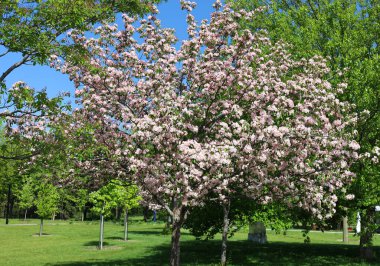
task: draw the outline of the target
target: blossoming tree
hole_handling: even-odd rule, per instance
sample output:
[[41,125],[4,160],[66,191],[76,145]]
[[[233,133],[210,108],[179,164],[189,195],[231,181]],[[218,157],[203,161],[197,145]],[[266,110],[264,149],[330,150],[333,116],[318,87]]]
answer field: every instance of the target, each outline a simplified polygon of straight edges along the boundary
[[286,50],[286,44],[272,44],[264,33],[241,30],[238,21],[255,19],[255,12],[232,11],[226,6],[223,10],[217,0],[210,22],[203,20],[199,26],[190,11],[194,6],[192,2],[182,1],[182,7],[190,12],[187,17],[189,39],[182,42],[180,49],[175,48],[176,39],[172,29],[161,29],[159,20],[153,15],[141,21],[137,28],[134,18],[123,15],[125,29],[119,31],[116,25],[103,25],[95,31],[95,37],[89,38],[79,32],[71,32],[70,41],[83,47],[87,55],[87,62],[80,65],[68,61],[63,63],[56,59],[52,64],[71,76],[77,86],[76,94],[82,105],[82,117],[100,126],[93,130],[94,138],[109,144],[109,156],[125,166],[124,170],[142,190],[142,195],[148,195],[151,202],[165,208],[172,217],[172,243],[170,265],[179,265],[180,245],[180,229],[185,220],[189,207],[201,204],[211,191],[218,193],[220,202],[228,203],[228,194],[238,191],[261,203],[282,199],[290,206],[297,205],[310,211],[321,218],[332,213],[336,199],[335,190],[351,179],[352,175],[348,168],[351,158],[357,157],[358,143],[348,140],[345,128],[353,122],[352,118],[343,114],[350,108],[347,104],[339,101],[334,94],[344,88],[344,83],[335,88],[326,80],[329,70],[322,58],[316,57],[310,60],[295,61]]

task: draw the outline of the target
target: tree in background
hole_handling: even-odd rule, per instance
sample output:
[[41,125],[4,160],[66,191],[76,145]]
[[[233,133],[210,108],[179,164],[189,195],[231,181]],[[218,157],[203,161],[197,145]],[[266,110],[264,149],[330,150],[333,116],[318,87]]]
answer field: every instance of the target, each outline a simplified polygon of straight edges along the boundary
[[35,197],[34,190],[32,185],[31,182],[28,181],[24,182],[21,189],[17,191],[17,196],[19,207],[25,210],[24,217],[24,221],[26,221],[27,216],[27,212],[29,208],[30,208],[34,205]]
[[35,201],[36,211],[40,219],[40,227],[39,236],[42,236],[43,232],[43,223],[44,219],[52,217],[52,216],[58,209],[59,198],[59,194],[56,187],[49,183],[41,183],[37,188],[37,196]]
[[85,217],[85,215],[86,209],[85,211],[86,205],[89,201],[89,194],[88,190],[82,188],[77,191],[77,194],[75,198],[76,198],[75,205],[81,213],[81,221],[84,221]]
[[117,192],[115,189],[115,185],[111,181],[109,184],[102,187],[98,190],[94,192],[90,193],[90,202],[93,204],[92,211],[100,216],[100,230],[99,245],[99,249],[103,249],[104,233],[104,218],[110,215],[113,208],[117,207]]
[[[332,84],[346,82],[347,86],[339,98],[355,104],[355,110],[360,118],[355,128],[358,133],[355,138],[361,147],[360,151],[362,154],[371,153],[380,145],[380,48],[380,26],[379,22],[380,10],[380,1],[351,1],[347,0],[329,1],[282,1],[238,0],[236,1],[227,1],[236,9],[254,10],[259,7],[265,7],[264,11],[257,15],[257,20],[241,22],[244,27],[254,30],[259,29],[267,29],[271,39],[275,41],[282,40],[291,44],[290,50],[294,56],[300,58],[309,58],[317,54],[327,57],[327,63],[331,70],[330,80]],[[351,168],[356,173],[356,178],[349,190],[356,198],[347,205],[353,212],[360,211],[363,229],[361,235],[360,245],[364,250],[371,242],[374,226],[370,226],[373,222],[374,206],[380,204],[379,164],[362,160]]]
[[130,184],[126,184],[119,180],[112,180],[106,185],[101,188],[97,191],[90,194],[90,200],[94,205],[92,209],[96,213],[100,214],[101,225],[100,226],[100,244],[99,246],[102,250],[104,235],[103,237],[104,229],[104,218],[110,215],[112,209],[120,207],[124,210],[124,239],[126,242],[128,235],[128,210],[138,206],[140,198],[138,195],[138,191],[137,186]]
[[[320,219],[333,213],[336,200],[335,192],[351,179],[352,174],[348,169],[352,158],[357,158],[358,143],[350,140],[349,127],[354,119],[347,114],[351,106],[338,100],[335,95],[345,84],[332,85],[327,79],[330,73],[325,61],[318,56],[308,60],[294,60],[282,43],[273,43],[263,34],[245,30],[236,22],[240,20],[248,22],[255,18],[255,12],[232,12],[227,8],[213,14],[210,22],[203,21],[199,27],[190,13],[187,18],[189,39],[183,42],[179,51],[174,46],[176,39],[171,29],[161,29],[159,20],[153,15],[142,21],[136,29],[135,19],[123,15],[125,29],[118,31],[116,25],[103,25],[94,32],[95,37],[87,38],[81,32],[73,31],[67,42],[86,48],[87,60],[84,64],[55,61],[55,66],[63,72],[69,74],[77,86],[76,96],[84,108],[77,112],[79,120],[73,125],[79,128],[85,123],[94,125],[92,135],[96,141],[106,146],[106,160],[119,166],[117,175],[129,176],[140,188],[143,196],[166,210],[172,217],[172,243],[170,265],[179,265],[181,227],[186,220],[190,207],[201,205],[210,192],[214,192],[223,206],[228,206],[235,191],[264,204],[276,200],[282,201],[286,206],[297,206],[309,211]],[[190,11],[194,5],[186,1],[182,1],[183,8]],[[101,175],[103,170],[92,164],[91,169]],[[224,228],[229,229],[228,212]],[[139,40],[133,38],[139,34]]]
[[137,186],[132,184],[124,184],[120,181],[117,180],[113,181],[115,184],[115,194],[118,207],[121,207],[123,211],[124,215],[124,241],[128,241],[128,211],[139,206],[139,203],[142,198],[139,195],[139,191]]

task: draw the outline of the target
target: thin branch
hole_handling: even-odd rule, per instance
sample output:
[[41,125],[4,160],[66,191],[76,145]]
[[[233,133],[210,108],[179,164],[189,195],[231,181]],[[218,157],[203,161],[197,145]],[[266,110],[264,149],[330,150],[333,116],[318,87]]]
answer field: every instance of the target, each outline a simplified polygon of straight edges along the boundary
[[25,55],[27,56],[24,56],[22,60],[14,64],[5,71],[0,77],[0,82],[3,82],[6,77],[15,69],[19,67],[25,63],[30,60],[30,55]]

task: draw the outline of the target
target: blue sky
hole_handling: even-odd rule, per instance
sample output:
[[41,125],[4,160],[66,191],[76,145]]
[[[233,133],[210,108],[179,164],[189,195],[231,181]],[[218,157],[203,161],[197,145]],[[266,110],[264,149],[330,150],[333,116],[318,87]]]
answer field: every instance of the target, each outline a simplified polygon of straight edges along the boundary
[[[48,93],[52,97],[57,95],[63,91],[70,91],[73,95],[74,87],[67,76],[60,73],[46,66],[21,66],[10,74],[7,78],[6,82],[9,88],[14,83],[21,80],[26,82],[30,86],[38,90],[46,88]],[[177,37],[180,41],[187,38],[186,27],[186,12],[180,9],[179,0],[168,0],[167,2],[161,3],[158,7],[160,11],[159,18],[162,22],[162,26],[175,29]],[[212,6],[215,0],[192,0],[197,3],[197,7],[193,12],[194,15],[197,21],[204,19],[209,19],[210,15],[213,11]],[[13,53],[1,59],[0,71],[2,72],[11,65],[21,59],[21,55]]]

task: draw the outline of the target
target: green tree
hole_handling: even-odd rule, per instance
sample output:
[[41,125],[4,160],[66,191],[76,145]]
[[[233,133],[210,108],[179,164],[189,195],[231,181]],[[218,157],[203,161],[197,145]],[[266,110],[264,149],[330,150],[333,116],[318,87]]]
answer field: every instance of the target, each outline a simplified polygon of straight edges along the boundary
[[123,182],[119,180],[111,180],[108,184],[99,189],[98,191],[90,193],[90,202],[94,204],[92,211],[100,215],[100,235],[99,248],[102,249],[103,247],[104,231],[104,218],[110,216],[112,208],[122,207],[125,215],[124,218],[124,239],[126,242],[128,235],[127,236],[128,230],[128,210],[132,208],[137,207],[140,200],[141,199],[138,195],[138,191],[137,186],[130,184],[123,184]]
[[138,195],[138,188],[136,185],[130,184],[124,184],[120,181],[118,180],[114,180],[113,183],[115,184],[114,191],[117,205],[122,208],[124,215],[124,241],[128,241],[128,211],[139,206],[139,202],[140,202],[142,198]]
[[89,193],[87,189],[82,189],[84,188],[80,189],[79,189],[76,194],[76,206],[79,210],[81,213],[81,221],[84,221],[85,215],[85,211],[86,205],[89,201]]
[[93,204],[92,211],[100,215],[100,226],[99,245],[99,249],[103,249],[104,233],[104,218],[110,215],[111,213],[112,208],[117,207],[117,202],[116,202],[114,197],[113,196],[113,191],[114,187],[111,182],[110,184],[112,185],[108,185],[104,186],[97,191],[90,193],[90,202]]
[[141,15],[150,11],[151,5],[160,1],[154,0],[128,0],[124,1],[102,0],[78,0],[74,1],[60,0],[34,1],[3,0],[0,5],[0,14],[2,18],[0,22],[0,44],[4,49],[3,56],[11,52],[18,52],[22,53],[22,59],[8,67],[0,77],[0,83],[3,83],[6,77],[15,69],[26,63],[41,64],[47,63],[50,56],[53,52],[58,53],[65,57],[77,54],[81,49],[75,46],[63,46],[60,40],[65,33],[72,29],[83,30],[87,30],[89,26],[101,21],[113,19],[117,12]]
[[52,216],[58,209],[59,198],[59,194],[56,187],[49,183],[42,183],[38,188],[37,196],[35,201],[35,205],[37,209],[36,212],[39,216],[40,220],[40,228],[39,235],[42,236],[43,230],[43,220]]
[[35,198],[33,186],[32,186],[31,182],[27,181],[25,181],[21,189],[17,191],[17,197],[20,208],[25,209],[24,217],[24,221],[26,220],[27,214],[28,209],[32,207],[34,203],[34,198]]
[[[359,122],[356,128],[357,134],[357,141],[361,144],[361,153],[372,152],[380,143],[380,42],[380,1],[361,0],[353,1],[349,0],[323,1],[309,0],[305,1],[281,0],[276,1],[256,0],[239,0],[235,1],[227,0],[236,10],[241,8],[251,10],[265,6],[264,10],[257,20],[247,23],[247,27],[257,29],[266,29],[274,41],[282,40],[290,44],[293,56],[308,58],[316,54],[326,57],[330,68],[332,69],[331,82],[335,84],[343,81],[347,83],[347,87],[340,97],[353,103],[359,116]],[[361,213],[363,229],[361,235],[360,245],[363,250],[370,246],[373,233],[374,208],[375,205],[380,203],[380,189],[379,168],[378,164],[369,164],[364,161],[360,161],[353,168],[357,176],[349,190],[356,195],[355,200],[351,202],[349,207]]]

